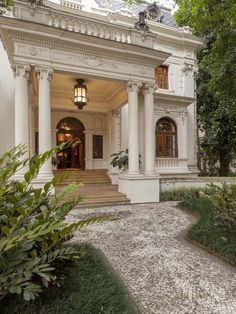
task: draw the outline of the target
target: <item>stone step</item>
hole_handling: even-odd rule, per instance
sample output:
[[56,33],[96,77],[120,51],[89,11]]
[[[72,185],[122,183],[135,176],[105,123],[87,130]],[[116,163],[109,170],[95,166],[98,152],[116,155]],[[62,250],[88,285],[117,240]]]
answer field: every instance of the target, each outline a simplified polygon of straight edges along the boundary
[[[107,174],[107,170],[87,170],[83,171],[71,171],[70,177],[64,180],[57,186],[56,191],[60,191],[61,188],[66,185],[73,182],[80,182],[84,183],[84,186],[80,188],[71,195],[76,196],[82,195],[83,199],[78,205],[80,207],[99,206],[103,206],[125,204],[129,204],[130,202],[128,198],[123,194],[118,192],[117,186],[113,186],[108,175]],[[56,171],[56,174],[64,173],[67,171]]]
[[78,171],[74,171],[68,170],[70,171],[58,170],[60,171],[55,171],[55,174],[59,175],[61,174],[68,173],[70,176],[66,179],[65,179],[59,184],[61,185],[65,185],[74,182],[82,182],[85,184],[110,184],[111,182],[109,177],[107,174],[107,170],[92,170]]

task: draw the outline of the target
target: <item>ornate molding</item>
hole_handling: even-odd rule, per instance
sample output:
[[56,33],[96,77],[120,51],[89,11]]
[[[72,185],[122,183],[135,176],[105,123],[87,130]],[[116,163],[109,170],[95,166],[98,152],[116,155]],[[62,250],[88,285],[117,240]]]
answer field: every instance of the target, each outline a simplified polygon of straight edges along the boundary
[[46,79],[50,81],[52,80],[54,71],[52,68],[43,68],[36,66],[35,69],[36,74],[38,79]]
[[28,64],[14,64],[11,66],[13,73],[14,77],[22,75],[24,77],[28,79],[29,79],[31,70],[31,66]]
[[127,84],[127,91],[128,93],[133,92],[139,93],[138,92],[141,87],[142,87],[142,83],[141,82],[129,81]]
[[182,72],[186,75],[189,73],[187,72],[192,72],[194,68],[194,66],[195,65],[191,64],[185,62],[183,67],[182,68]]

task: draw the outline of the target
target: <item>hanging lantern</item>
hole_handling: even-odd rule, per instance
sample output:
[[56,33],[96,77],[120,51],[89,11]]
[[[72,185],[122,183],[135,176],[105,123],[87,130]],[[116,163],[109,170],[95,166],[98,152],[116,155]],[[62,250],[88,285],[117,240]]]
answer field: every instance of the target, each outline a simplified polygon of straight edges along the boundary
[[74,87],[74,103],[78,108],[79,109],[84,109],[82,108],[86,105],[87,99],[87,89],[86,84],[84,79],[79,79],[75,80],[77,81],[76,85]]

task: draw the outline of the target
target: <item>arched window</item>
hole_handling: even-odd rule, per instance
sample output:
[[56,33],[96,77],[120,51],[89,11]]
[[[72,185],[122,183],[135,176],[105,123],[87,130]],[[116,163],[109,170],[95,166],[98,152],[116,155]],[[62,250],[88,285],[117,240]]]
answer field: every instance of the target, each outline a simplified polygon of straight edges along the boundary
[[165,117],[166,118],[162,118],[157,122],[156,127],[156,157],[170,157],[175,158],[173,157],[178,157],[177,146],[177,130],[176,125],[173,120],[170,119]]
[[59,121],[59,124],[58,122],[57,127],[58,131],[66,132],[69,131],[84,131],[85,129],[85,128],[82,122],[79,120],[73,117],[66,117]]

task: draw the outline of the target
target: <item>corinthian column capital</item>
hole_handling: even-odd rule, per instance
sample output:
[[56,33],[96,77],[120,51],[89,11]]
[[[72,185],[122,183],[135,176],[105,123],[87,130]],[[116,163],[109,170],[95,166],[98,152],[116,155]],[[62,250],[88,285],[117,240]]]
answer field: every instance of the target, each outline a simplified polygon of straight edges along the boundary
[[146,94],[153,94],[157,89],[157,85],[154,83],[145,83],[144,85],[143,92],[144,96]]
[[25,77],[25,78],[29,79],[30,74],[31,70],[31,66],[28,64],[15,64],[11,65],[11,66],[13,73],[14,77],[19,76]]
[[130,92],[138,92],[141,87],[142,87],[142,83],[140,82],[133,81],[129,81],[127,84],[127,91]]
[[36,65],[35,70],[36,74],[38,79],[40,80],[41,79],[46,79],[50,81],[52,80],[54,71],[52,68],[45,68],[37,66]]

